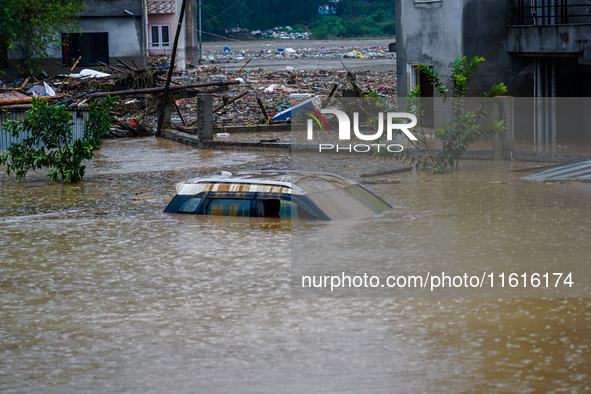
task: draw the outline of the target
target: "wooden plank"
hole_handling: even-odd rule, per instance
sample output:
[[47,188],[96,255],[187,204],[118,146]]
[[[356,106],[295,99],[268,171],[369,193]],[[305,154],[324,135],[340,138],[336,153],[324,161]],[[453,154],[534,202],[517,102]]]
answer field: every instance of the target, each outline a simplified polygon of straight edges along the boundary
[[[291,124],[271,125],[262,125],[248,126],[238,126],[214,127],[214,133],[227,133],[231,134],[250,133],[280,132],[287,132],[291,131]],[[194,133],[193,127],[186,127],[178,126],[177,129],[190,134]]]
[[[33,97],[26,97],[28,98],[8,99],[0,99],[0,106],[4,105],[25,104],[30,103],[33,101]],[[39,97],[36,97],[40,100],[45,100],[58,98],[59,96],[43,96]]]

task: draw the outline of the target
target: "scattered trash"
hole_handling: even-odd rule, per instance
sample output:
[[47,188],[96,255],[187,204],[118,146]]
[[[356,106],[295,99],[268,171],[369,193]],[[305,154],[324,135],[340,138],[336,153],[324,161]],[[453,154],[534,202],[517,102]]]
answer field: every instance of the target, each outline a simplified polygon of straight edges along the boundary
[[314,97],[314,94],[310,93],[293,93],[288,96],[293,99],[304,98]]
[[228,46],[225,46],[223,50],[226,52],[228,52],[232,49]]
[[273,121],[283,121],[288,119],[292,119],[299,115],[302,111],[307,110],[316,110],[321,105],[321,101],[319,97],[313,97],[298,104],[290,108],[279,113],[272,118]]
[[275,90],[280,89],[284,89],[285,87],[285,86],[278,84],[273,84],[264,89],[264,92],[268,92],[270,93],[274,91]]
[[106,73],[90,69],[84,69],[79,72],[80,73],[74,74],[69,74],[70,79],[71,78],[77,78],[81,79],[90,78],[104,78],[109,77],[112,75]]
[[35,85],[28,90],[27,93],[32,94],[33,97],[49,96],[52,97],[56,96],[56,93],[54,89],[45,82],[43,82],[43,85]]
[[396,52],[391,50],[394,47],[368,46],[344,47],[335,46],[331,47],[323,47],[319,48],[315,47],[305,47],[296,49],[289,47],[279,47],[274,51],[261,45],[260,49],[249,49],[238,51],[222,50],[224,51],[214,50],[208,51],[203,53],[203,59],[208,62],[215,64],[222,63],[234,63],[242,60],[249,56],[257,60],[278,60],[298,58],[311,59],[333,59],[346,58],[351,59],[355,58],[362,59],[388,58],[392,59],[396,59]]

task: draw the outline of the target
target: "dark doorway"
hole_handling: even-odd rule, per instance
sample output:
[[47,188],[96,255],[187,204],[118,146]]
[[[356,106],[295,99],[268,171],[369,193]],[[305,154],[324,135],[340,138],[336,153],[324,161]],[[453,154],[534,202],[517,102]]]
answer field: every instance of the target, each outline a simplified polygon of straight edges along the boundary
[[419,117],[419,122],[422,126],[432,128],[434,125],[434,90],[433,86],[429,81],[427,75],[416,68],[414,68],[416,85],[420,86],[420,91],[422,116]]
[[62,61],[65,66],[72,66],[80,56],[79,66],[94,66],[99,65],[99,61],[108,64],[109,60],[108,33],[66,33],[62,34]]
[[4,68],[8,66],[8,43],[4,40],[0,39],[0,68]]

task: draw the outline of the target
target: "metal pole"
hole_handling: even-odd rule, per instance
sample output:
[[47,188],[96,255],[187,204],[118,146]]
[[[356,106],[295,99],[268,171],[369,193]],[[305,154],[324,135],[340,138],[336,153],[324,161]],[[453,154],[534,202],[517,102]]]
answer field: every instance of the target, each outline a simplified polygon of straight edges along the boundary
[[178,43],[179,38],[182,27],[186,4],[187,0],[183,0],[181,7],[178,23],[173,46],[171,58],[170,67],[168,71],[167,78],[162,96],[160,107],[156,136],[160,136],[161,133],[164,115],[164,107],[169,104],[167,102],[167,97],[170,86],[172,76],[175,65],[176,54]]
[[535,131],[534,140],[535,144],[539,146],[543,143],[543,98],[542,67],[541,62],[542,62],[540,57],[536,57],[535,61],[536,73],[535,71],[536,77],[535,94],[536,98],[535,121]]
[[557,100],[556,98],[557,94],[556,87],[557,71],[556,60],[557,60],[554,56],[551,60],[551,84],[550,91],[551,101],[550,106],[551,104],[550,112],[551,120],[550,141],[552,150],[554,151],[556,147],[557,139]]
[[202,10],[203,0],[199,0],[199,30],[198,34],[199,46],[199,59],[198,64],[201,65],[202,61]]
[[143,63],[143,67],[147,69],[148,65],[147,57],[148,57],[147,50],[148,52],[147,33],[147,9],[146,0],[142,0],[142,10],[143,8],[142,17],[142,45],[143,47],[142,52],[143,60],[142,58]]
[[549,100],[550,94],[550,70],[548,58],[544,58],[543,68],[544,86],[544,113],[545,117],[544,124],[544,144],[547,149],[550,139],[550,104]]

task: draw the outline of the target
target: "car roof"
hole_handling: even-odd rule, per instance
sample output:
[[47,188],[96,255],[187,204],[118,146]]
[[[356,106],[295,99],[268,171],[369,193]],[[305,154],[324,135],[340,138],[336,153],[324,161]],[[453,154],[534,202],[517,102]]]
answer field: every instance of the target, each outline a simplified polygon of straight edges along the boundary
[[339,176],[333,174],[310,172],[286,171],[250,171],[233,174],[223,171],[221,175],[202,176],[177,184],[177,194],[184,195],[192,195],[207,191],[226,192],[249,192],[304,195],[354,185],[355,183]]

